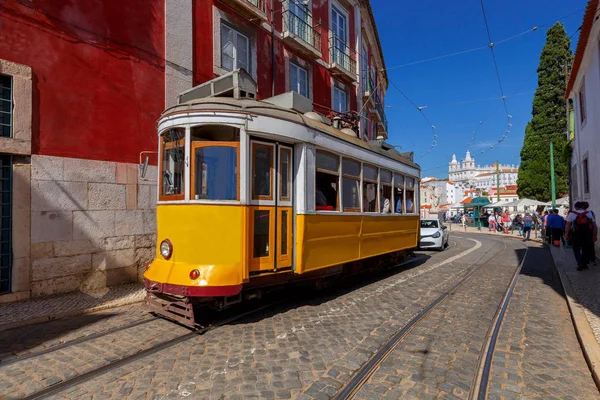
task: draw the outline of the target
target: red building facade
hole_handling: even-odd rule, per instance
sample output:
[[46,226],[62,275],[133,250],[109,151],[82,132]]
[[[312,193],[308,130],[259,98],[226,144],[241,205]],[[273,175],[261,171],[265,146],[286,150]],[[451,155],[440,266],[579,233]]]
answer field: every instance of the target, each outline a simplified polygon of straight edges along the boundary
[[156,122],[164,108],[174,104],[179,93],[238,67],[246,69],[258,84],[258,97],[262,99],[293,90],[312,100],[314,110],[326,116],[352,110],[360,113],[360,135],[364,140],[385,139],[388,133],[382,103],[387,85],[383,56],[369,2],[365,0],[283,0],[91,0],[84,2],[72,0],[6,0],[0,3],[0,182],[6,194],[1,201],[0,303],[76,290],[89,291],[138,279],[145,264],[153,258],[155,241],[156,168],[151,166],[144,180],[137,173],[141,156],[149,155],[154,162],[157,143]]

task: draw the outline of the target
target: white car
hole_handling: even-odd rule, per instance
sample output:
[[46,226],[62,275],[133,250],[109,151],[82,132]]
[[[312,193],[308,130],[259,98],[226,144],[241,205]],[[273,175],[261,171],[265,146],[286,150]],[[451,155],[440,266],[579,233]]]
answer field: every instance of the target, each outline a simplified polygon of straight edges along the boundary
[[449,238],[449,232],[447,226],[445,226],[441,220],[436,218],[432,219],[421,219],[420,239],[419,248],[424,249],[436,249],[441,251],[445,249],[448,244]]

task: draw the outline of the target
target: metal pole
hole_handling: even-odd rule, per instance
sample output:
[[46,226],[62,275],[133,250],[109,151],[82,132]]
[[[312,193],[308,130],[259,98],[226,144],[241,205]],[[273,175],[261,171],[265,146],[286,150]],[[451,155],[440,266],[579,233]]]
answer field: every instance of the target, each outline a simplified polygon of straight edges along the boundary
[[497,200],[499,203],[500,199],[499,182],[500,182],[499,177],[499,163],[497,160],[496,165],[496,174],[497,192]]
[[550,170],[551,178],[551,183],[552,205],[552,210],[556,209],[556,202],[555,183],[554,162],[553,148],[553,144],[551,140],[550,145],[550,166],[551,172]]

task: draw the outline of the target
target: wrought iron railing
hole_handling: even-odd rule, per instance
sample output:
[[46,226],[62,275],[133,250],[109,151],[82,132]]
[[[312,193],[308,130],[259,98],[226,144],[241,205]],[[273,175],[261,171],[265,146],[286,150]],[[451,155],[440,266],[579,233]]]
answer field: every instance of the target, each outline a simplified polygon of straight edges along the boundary
[[374,82],[370,75],[367,72],[367,75],[362,74],[362,87],[363,95],[371,96],[373,94],[374,86],[375,88]]
[[312,17],[307,14],[304,18],[297,15],[288,9],[283,12],[284,32],[290,32],[315,49],[320,51],[321,45],[321,38],[320,34],[312,25]]
[[381,113],[382,118],[381,122],[384,128],[384,130],[387,134],[388,132],[388,123],[386,115],[384,111],[382,111],[382,115]]
[[266,4],[266,0],[244,0],[242,1],[246,1],[256,7],[261,11],[266,14],[266,8],[267,10]]
[[356,61],[355,57],[356,53],[349,47],[345,40],[342,39],[335,35],[331,35],[330,40],[330,51],[331,63],[335,63],[335,64],[340,66],[349,72],[354,73],[356,72]]

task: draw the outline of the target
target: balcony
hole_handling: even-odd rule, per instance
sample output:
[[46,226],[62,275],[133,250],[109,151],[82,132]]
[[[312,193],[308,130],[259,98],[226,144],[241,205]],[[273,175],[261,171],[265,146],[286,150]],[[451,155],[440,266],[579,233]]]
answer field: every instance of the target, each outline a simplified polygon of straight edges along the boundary
[[321,49],[321,35],[312,25],[312,16],[308,15],[302,17],[297,15],[288,9],[283,12],[283,41],[291,47],[306,56],[313,59],[318,59],[322,57]]
[[339,74],[340,78],[353,82],[357,81],[356,66],[356,53],[349,47],[345,41],[334,35],[331,35],[329,48],[330,50],[330,63],[329,68],[335,73]]
[[264,22],[268,22],[267,15],[267,0],[223,0],[223,2],[230,6],[244,16],[252,19],[257,18]]
[[374,106],[369,108],[370,113],[374,118],[374,123],[378,123],[382,121],[385,115],[383,105],[379,97],[379,93],[376,92],[372,97],[373,102],[371,104]]
[[374,90],[375,86],[372,77],[367,75],[362,77],[361,82],[361,90],[364,102],[369,107],[374,107]]
[[386,138],[388,135],[388,123],[387,118],[385,114],[385,112],[381,111],[383,112],[381,121],[377,124],[377,130],[380,134],[381,133],[385,134]]

